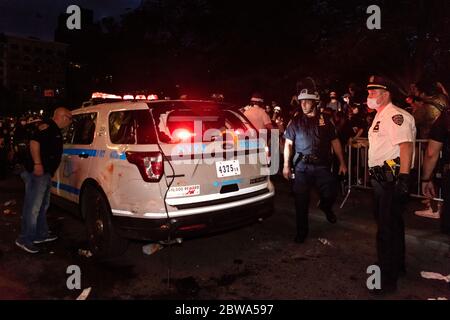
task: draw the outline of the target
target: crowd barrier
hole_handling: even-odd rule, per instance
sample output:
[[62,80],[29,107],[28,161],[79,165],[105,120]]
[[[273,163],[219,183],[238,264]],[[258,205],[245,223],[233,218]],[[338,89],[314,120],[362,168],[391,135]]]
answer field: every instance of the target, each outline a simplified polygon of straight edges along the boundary
[[[348,180],[346,181],[344,186],[346,190],[344,192],[345,196],[340,206],[341,210],[351,194],[352,190],[356,188],[363,189],[372,189],[370,182],[368,171],[368,151],[369,143],[367,138],[359,138],[354,140],[353,143],[346,146],[346,155],[348,159]],[[420,198],[425,198],[421,193],[421,188],[422,168],[424,153],[426,149],[427,140],[416,140],[415,147],[415,154],[413,176],[415,178],[412,191],[410,196]],[[443,201],[442,196],[441,189],[437,188],[439,197],[432,200]],[[440,158],[443,156],[441,151]],[[439,177],[439,173],[435,176]]]

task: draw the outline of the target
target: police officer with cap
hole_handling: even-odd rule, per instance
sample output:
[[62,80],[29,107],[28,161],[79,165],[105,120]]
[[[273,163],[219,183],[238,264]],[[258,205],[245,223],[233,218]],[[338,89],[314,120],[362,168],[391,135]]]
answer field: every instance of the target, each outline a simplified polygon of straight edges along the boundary
[[337,219],[332,207],[337,195],[337,180],[331,171],[332,156],[331,147],[340,161],[339,174],[345,174],[347,170],[341,146],[333,124],[324,114],[319,114],[317,107],[320,100],[318,93],[308,89],[302,89],[298,97],[301,106],[301,110],[288,125],[284,135],[285,139],[283,176],[289,180],[292,168],[295,172],[293,187],[295,198],[297,235],[294,242],[303,243],[308,236],[308,213],[311,187],[315,185],[319,191],[320,199],[320,209],[325,212],[327,218],[330,223],[336,223]]
[[437,163],[438,163],[440,153],[442,150],[443,177],[442,190],[442,196],[444,201],[440,217],[441,221],[441,231],[446,234],[450,235],[450,110],[447,105],[439,117],[434,123],[430,131],[428,144],[424,159],[422,181],[422,191],[424,195],[430,198],[435,198],[437,194],[432,179],[432,175]]
[[404,224],[402,215],[409,192],[410,169],[412,168],[416,130],[414,119],[408,112],[394,105],[391,101],[392,88],[387,80],[378,76],[371,76],[367,87],[368,93],[367,106],[377,112],[368,134],[369,141],[368,162],[372,185],[374,189],[375,199],[375,217],[377,225],[377,246],[378,264],[381,270],[381,289],[374,289],[373,293],[389,293],[396,290],[398,276],[405,271],[405,237]]

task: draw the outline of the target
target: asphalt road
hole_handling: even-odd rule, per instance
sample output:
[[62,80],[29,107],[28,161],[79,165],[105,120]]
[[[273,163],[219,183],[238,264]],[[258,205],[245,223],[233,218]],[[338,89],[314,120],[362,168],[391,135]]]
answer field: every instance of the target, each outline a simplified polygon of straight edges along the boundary
[[[27,254],[15,246],[14,241],[18,234],[23,193],[23,186],[16,176],[0,182],[0,299],[76,299],[82,290],[69,290],[66,285],[68,265],[78,265],[81,271],[81,289],[91,287],[91,292],[88,299],[184,299],[191,300],[214,299],[290,299],[423,299],[443,297],[450,299],[450,286],[445,281],[422,279],[420,271],[431,271],[445,275],[450,274],[449,238],[439,233],[438,221],[416,217],[412,211],[421,204],[416,200],[411,200],[410,209],[405,213],[407,228],[407,275],[400,280],[398,293],[386,296],[371,296],[366,287],[367,267],[375,262],[375,226],[371,216],[371,199],[369,191],[354,191],[344,209],[337,211],[339,222],[332,226],[315,207],[311,208],[310,236],[305,244],[300,245],[293,242],[295,222],[293,204],[288,185],[278,177],[274,179],[277,190],[274,215],[263,222],[218,235],[186,241],[181,244],[167,247],[151,255],[144,255],[141,247],[147,243],[132,242],[125,255],[111,262],[99,263],[93,259],[78,255],[78,250],[86,248],[86,237],[83,222],[58,207],[51,207],[49,214],[49,226],[59,234],[60,239],[54,243],[41,245],[43,252],[36,255]],[[4,206],[5,201],[16,199],[16,204],[8,207]],[[10,209],[14,214],[4,214],[5,209]]]

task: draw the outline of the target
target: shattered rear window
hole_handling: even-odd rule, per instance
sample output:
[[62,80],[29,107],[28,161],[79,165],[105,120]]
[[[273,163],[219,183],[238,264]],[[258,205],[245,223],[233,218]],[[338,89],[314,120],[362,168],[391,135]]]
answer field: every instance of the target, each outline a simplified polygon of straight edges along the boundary
[[252,128],[245,121],[245,120],[237,111],[226,108],[226,105],[219,104],[212,102],[173,102],[169,103],[161,103],[156,106],[152,105],[152,111],[155,122],[156,131],[161,142],[174,144],[179,143],[183,140],[187,141],[195,139],[195,141],[210,142],[222,134],[227,130],[235,131],[240,130],[244,132]]

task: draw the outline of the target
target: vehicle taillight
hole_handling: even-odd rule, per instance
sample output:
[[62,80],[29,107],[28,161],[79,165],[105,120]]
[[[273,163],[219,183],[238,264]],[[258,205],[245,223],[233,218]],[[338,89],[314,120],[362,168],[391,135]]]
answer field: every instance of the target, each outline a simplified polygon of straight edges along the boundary
[[159,152],[126,152],[127,160],[131,163],[135,164],[138,168],[145,182],[158,182],[161,178],[164,172],[164,167],[162,154]]

